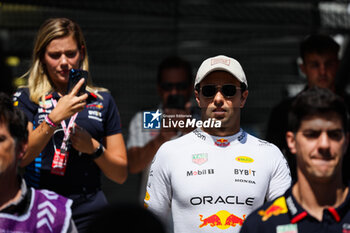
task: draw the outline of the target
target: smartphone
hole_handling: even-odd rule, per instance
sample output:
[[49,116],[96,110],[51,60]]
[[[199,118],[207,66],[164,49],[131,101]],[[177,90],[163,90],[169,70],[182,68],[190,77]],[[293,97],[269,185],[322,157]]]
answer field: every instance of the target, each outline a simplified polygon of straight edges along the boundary
[[166,102],[165,106],[166,108],[179,109],[185,109],[185,103],[186,105],[185,97],[182,95],[169,95]]
[[84,94],[85,93],[86,85],[88,77],[88,72],[84,70],[78,69],[71,69],[69,74],[69,78],[68,85],[67,93],[70,93],[71,91],[74,87],[79,81],[82,78],[84,78],[84,83],[81,87],[77,94],[79,96]]

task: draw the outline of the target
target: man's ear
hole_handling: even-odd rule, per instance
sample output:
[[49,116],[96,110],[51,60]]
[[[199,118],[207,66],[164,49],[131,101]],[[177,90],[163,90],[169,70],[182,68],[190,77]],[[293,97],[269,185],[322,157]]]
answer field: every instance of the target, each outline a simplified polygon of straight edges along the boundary
[[23,157],[27,150],[28,146],[28,142],[21,142],[17,147],[16,155],[18,160],[22,160]]
[[196,89],[194,92],[196,100],[197,103],[199,108],[201,107],[200,102],[200,100],[199,95],[200,95],[198,91]]
[[242,93],[241,97],[240,108],[243,108],[246,102],[249,92],[250,91],[246,90]]
[[286,139],[289,149],[292,154],[296,154],[296,145],[295,134],[293,132],[289,131],[287,131],[286,134]]

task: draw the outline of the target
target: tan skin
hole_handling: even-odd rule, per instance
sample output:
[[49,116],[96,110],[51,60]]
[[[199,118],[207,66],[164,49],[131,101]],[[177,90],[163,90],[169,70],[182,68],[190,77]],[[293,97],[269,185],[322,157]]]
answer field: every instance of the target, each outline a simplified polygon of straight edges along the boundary
[[337,207],[344,202],[349,190],[344,185],[342,181],[342,160],[347,148],[349,140],[349,135],[344,133],[341,118],[336,113],[319,116],[312,116],[303,120],[299,129],[296,133],[288,131],[286,135],[287,142],[291,152],[297,156],[297,168],[298,180],[295,184],[292,189],[293,194],[298,202],[308,213],[320,221],[322,220],[324,209],[330,207]]
[[[177,135],[180,130],[183,133],[187,133],[189,129],[173,128],[167,129],[161,129],[158,135],[152,140],[142,147],[133,147],[127,150],[128,156],[129,169],[130,173],[138,173],[143,171],[150,163],[161,145],[172,138]],[[183,69],[175,68],[164,70],[162,74],[162,82],[174,83],[185,82],[187,81],[186,73]],[[185,90],[178,90],[174,88],[168,91],[163,89],[158,85],[157,90],[163,104],[165,103],[169,95],[176,95],[180,94],[183,95],[189,99],[192,92],[192,87],[190,86]],[[190,115],[190,103],[188,102],[185,110],[173,109],[164,108],[163,114],[170,115],[177,114]]]
[[303,62],[300,66],[301,71],[306,75],[309,87],[316,86],[323,88],[327,88],[335,92],[335,83],[336,73],[338,69],[339,65],[339,60],[337,54],[332,52],[325,52],[320,54],[318,53],[309,53],[304,56]]
[[[215,119],[221,121],[221,128],[203,128],[203,130],[211,135],[220,136],[228,136],[233,135],[239,132],[240,128],[240,110],[244,107],[246,100],[248,96],[248,89],[243,92],[238,88],[236,93],[233,97],[227,98],[220,92],[222,91],[217,91],[216,95],[212,98],[204,97],[201,92],[195,91],[195,94],[197,102],[202,111],[202,119],[203,121],[209,118]],[[240,88],[240,82],[231,74],[227,72],[223,71],[214,71],[208,75],[201,81],[200,86],[201,88],[205,85],[212,85],[221,86],[227,84],[232,84],[239,88]]]
[[0,124],[0,186],[5,188],[0,189],[0,210],[7,206],[8,204],[13,202],[19,199],[21,192],[18,181],[17,176],[17,166],[24,153],[27,143],[23,142],[17,145],[14,139],[10,133],[6,124]]
[[[57,91],[61,96],[56,106],[49,115],[49,118],[57,125],[63,120],[70,118],[74,114],[83,110],[86,104],[87,94],[76,96],[80,88],[83,84],[83,80],[80,80],[70,93],[64,95],[68,84],[69,70],[73,68],[79,68],[80,64],[83,59],[83,49],[78,49],[75,40],[72,35],[67,37],[59,38],[52,40],[47,47],[42,62],[45,66],[47,72]],[[104,153],[98,158],[94,160],[106,176],[110,179],[118,183],[124,183],[127,177],[127,162],[125,144],[121,133],[113,135],[106,136],[103,141],[105,149]],[[54,129],[44,122],[39,125],[34,131],[33,124],[29,121],[28,126],[29,136],[28,147],[20,166],[25,166],[32,162],[35,158],[45,147],[54,133]],[[99,142],[93,138],[87,131],[76,125],[76,131],[70,135],[70,139],[74,148],[78,151],[89,154],[93,154],[99,146]]]

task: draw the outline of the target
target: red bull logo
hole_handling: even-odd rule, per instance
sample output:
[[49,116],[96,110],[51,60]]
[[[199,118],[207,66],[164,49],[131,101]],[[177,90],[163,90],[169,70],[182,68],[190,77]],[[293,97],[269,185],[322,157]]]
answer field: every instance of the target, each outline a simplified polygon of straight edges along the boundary
[[220,229],[226,229],[230,227],[242,226],[245,219],[246,215],[243,215],[242,218],[239,217],[233,214],[232,214],[225,210],[221,210],[215,214],[203,219],[203,215],[199,215],[200,217],[200,221],[203,223],[198,227],[201,228],[207,226],[213,227],[217,227]]
[[231,144],[230,143],[230,142],[226,139],[222,138],[220,139],[216,139],[215,144],[216,145],[221,147],[225,147]]
[[273,204],[269,206],[266,210],[261,210],[257,213],[262,216],[262,221],[266,221],[272,216],[277,216],[281,214],[287,213],[288,211],[286,204],[285,198],[283,197],[281,197],[279,198],[273,202]]
[[91,108],[102,109],[103,107],[103,105],[99,104],[90,104],[85,106],[87,107],[85,108]]

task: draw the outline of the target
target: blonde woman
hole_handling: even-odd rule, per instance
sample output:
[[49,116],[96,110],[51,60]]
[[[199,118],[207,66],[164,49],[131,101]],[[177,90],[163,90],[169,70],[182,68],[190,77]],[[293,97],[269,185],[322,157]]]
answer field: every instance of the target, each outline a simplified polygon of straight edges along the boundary
[[25,178],[29,185],[36,188],[52,190],[73,200],[73,217],[80,233],[84,232],[95,212],[107,203],[101,188],[100,176],[102,171],[107,177],[118,183],[123,183],[127,176],[127,163],[125,146],[121,132],[121,123],[117,107],[112,97],[106,89],[94,87],[89,76],[85,94],[77,96],[78,90],[84,84],[81,79],[71,92],[67,93],[68,78],[71,69],[78,69],[89,70],[86,44],[81,29],[76,23],[69,19],[63,18],[52,18],[43,23],[38,32],[34,47],[32,64],[29,70],[25,75],[28,79],[28,86],[19,89],[14,96],[14,104],[26,113],[29,120],[28,124],[29,138],[28,149],[20,165],[26,167]]

